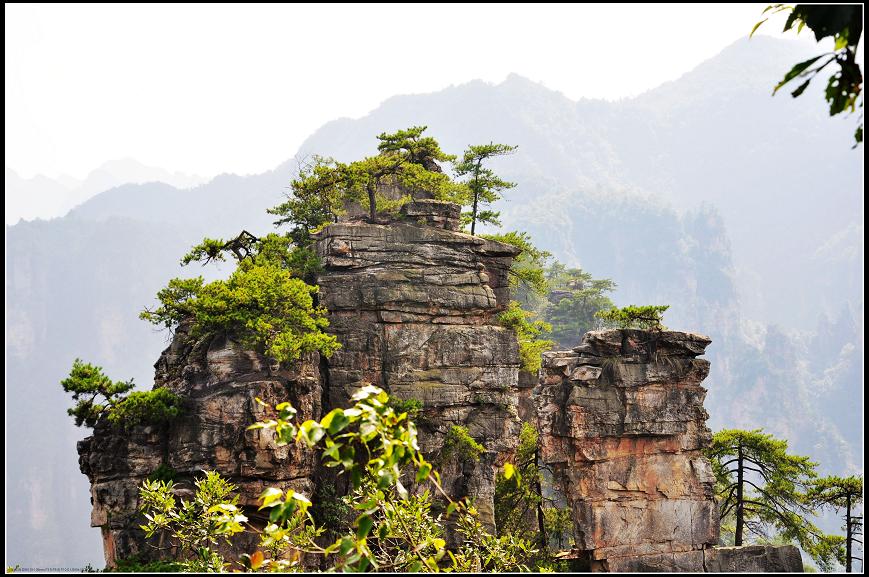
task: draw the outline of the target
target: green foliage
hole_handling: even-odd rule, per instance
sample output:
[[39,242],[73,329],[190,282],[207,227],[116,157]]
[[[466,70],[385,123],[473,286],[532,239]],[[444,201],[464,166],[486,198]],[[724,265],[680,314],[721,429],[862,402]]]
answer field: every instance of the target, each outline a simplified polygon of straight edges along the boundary
[[150,424],[157,425],[169,423],[180,415],[182,410],[182,399],[164,387],[160,387],[150,391],[132,393],[108,411],[108,419],[110,423],[119,427],[129,428],[141,424]]
[[634,305],[630,305],[622,308],[613,308],[595,313],[596,317],[616,328],[629,329],[639,329],[660,331],[667,329],[662,323],[662,315],[669,308],[669,304],[660,306],[650,305],[638,306]]
[[[454,502],[441,488],[439,475],[419,452],[415,427],[405,413],[397,413],[390,405],[387,393],[370,385],[362,388],[353,396],[353,407],[333,410],[319,421],[294,422],[296,411],[288,402],[274,406],[274,418],[250,426],[251,430],[271,431],[278,445],[297,443],[321,452],[324,466],[335,468],[350,480],[351,494],[342,503],[348,508],[336,507],[334,540],[326,545],[324,527],[317,525],[311,500],[296,491],[267,488],[260,496],[261,508],[268,513],[268,522],[261,532],[260,550],[240,556],[241,569],[256,571],[299,571],[301,554],[324,556],[331,571],[435,572],[440,571],[512,571],[528,569],[528,560],[534,558],[538,551],[521,537],[490,535],[477,519],[478,512],[464,501]],[[146,481],[141,490],[143,505],[149,524],[142,526],[148,536],[164,533],[183,554],[182,566],[186,570],[223,570],[226,562],[215,550],[215,545],[244,529],[245,517],[238,512],[234,488],[213,472],[197,484],[196,500],[176,505],[171,483]],[[442,529],[449,519],[463,538],[455,551],[447,551]],[[443,514],[433,513],[431,490],[422,488],[426,484],[447,503]],[[353,520],[348,527],[342,522],[347,517]],[[406,486],[418,485],[412,494]]]
[[68,414],[74,417],[76,425],[94,427],[101,416],[105,414],[109,423],[120,428],[126,428],[141,424],[149,424],[158,425],[168,423],[180,415],[182,406],[181,398],[162,387],[150,391],[129,393],[134,387],[133,381],[113,381],[105,375],[100,367],[75,359],[69,377],[60,382],[65,392],[71,392],[76,405],[68,410]]
[[423,404],[420,400],[411,398],[409,399],[400,399],[396,397],[390,397],[387,405],[391,408],[398,414],[407,413],[407,418],[414,420],[419,416],[423,408]]
[[543,536],[529,527],[529,520],[536,518],[543,499],[539,493],[540,473],[537,463],[537,449],[538,433],[530,423],[523,423],[515,456],[516,464],[497,474],[495,494],[495,521],[499,535],[518,535],[530,540],[537,539],[546,544]]
[[610,298],[603,293],[615,291],[616,283],[609,279],[594,279],[591,274],[578,268],[568,268],[564,265],[556,262],[546,270],[546,281],[550,288],[549,298],[551,302],[545,309],[544,318],[552,327],[551,337],[563,348],[569,348],[577,345],[585,333],[596,328],[599,321],[597,316],[598,312],[615,308]]
[[133,573],[171,573],[184,572],[184,565],[180,562],[159,560],[151,561],[144,561],[138,556],[134,556],[116,560],[114,568],[105,570],[108,572]]
[[540,369],[542,362],[542,352],[548,350],[555,342],[538,338],[544,333],[548,333],[552,329],[549,324],[541,320],[529,321],[535,314],[524,310],[517,301],[511,301],[506,311],[499,315],[498,320],[502,326],[512,329],[516,334],[519,345],[520,364],[523,370],[535,373]]
[[295,225],[289,235],[298,246],[305,247],[311,243],[310,235],[330,223],[335,222],[345,212],[344,207],[347,195],[348,165],[329,158],[314,156],[312,161],[301,166],[298,177],[291,182],[292,195],[284,202],[266,212],[280,217],[274,225],[290,224]]
[[173,468],[165,463],[161,463],[148,477],[148,481],[155,481],[174,482],[177,476],[177,471]]
[[457,425],[453,425],[445,436],[442,453],[442,458],[445,459],[452,455],[456,455],[461,459],[466,460],[479,461],[480,457],[485,451],[485,447],[476,441],[470,434],[466,427]]
[[[269,210],[268,213],[281,217],[274,224],[294,224],[290,236],[300,247],[310,244],[310,235],[345,213],[347,206],[357,203],[368,209],[370,219],[374,221],[379,212],[394,213],[416,194],[427,193],[439,199],[455,198],[458,189],[448,176],[443,174],[436,161],[448,161],[456,158],[444,153],[434,138],[421,136],[427,127],[417,126],[391,134],[378,135],[380,154],[346,164],[337,162],[329,158],[315,157],[312,163],[301,168],[298,178],[292,182],[292,195],[283,203]],[[382,191],[388,184],[401,191],[397,198],[388,198]]]
[[382,153],[392,153],[401,156],[406,162],[422,166],[430,171],[439,172],[439,167],[434,161],[451,162],[455,160],[457,156],[447,154],[442,151],[438,142],[433,137],[422,137],[422,133],[426,130],[428,126],[415,126],[392,134],[382,133],[377,137],[380,142],[377,149]]
[[853,547],[855,543],[863,544],[855,535],[862,535],[862,515],[855,514],[855,510],[863,501],[863,475],[846,477],[828,476],[811,481],[806,496],[806,502],[815,507],[836,510],[844,510],[844,524],[845,537],[830,537],[827,544],[830,549],[829,556],[834,556],[841,565],[845,566],[847,572],[851,572],[854,559],[860,559],[854,555]]
[[532,244],[529,233],[517,231],[511,231],[506,233],[481,235],[481,237],[514,246],[522,251],[514,260],[509,271],[511,292],[512,298],[527,303],[535,297],[545,295],[549,288],[545,275],[545,268],[552,255],[547,251],[539,249]]
[[829,568],[834,560],[837,542],[841,539],[822,534],[807,518],[813,512],[804,492],[816,475],[815,470],[816,464],[807,457],[789,454],[787,441],[777,439],[759,429],[750,431],[736,430],[724,430],[715,434],[711,445],[704,451],[712,463],[722,523],[734,523],[734,545],[743,545],[745,532],[759,539],[765,539],[774,530],[786,542],[795,542],[823,568]]
[[316,351],[328,357],[339,347],[336,338],[322,331],[328,326],[327,310],[313,304],[317,289],[296,276],[310,276],[320,264],[310,247],[294,248],[289,237],[271,234],[259,239],[244,232],[228,244],[220,240],[207,239],[184,257],[183,262],[222,260],[224,253],[231,253],[237,261],[237,267],[227,280],[219,280],[206,284],[202,277],[170,280],[167,287],[158,292],[159,307],[154,310],[147,309],[140,314],[140,318],[171,329],[186,321],[192,321],[191,332],[194,336],[217,332],[232,333],[246,345],[257,348],[277,361],[292,362],[304,353]]
[[223,572],[228,564],[215,548],[221,543],[231,544],[231,536],[245,530],[242,524],[247,522],[247,517],[241,514],[237,506],[238,496],[233,494],[236,487],[222,478],[215,472],[209,472],[195,483],[195,492],[193,500],[183,500],[178,504],[173,493],[174,484],[170,481],[144,481],[140,491],[140,507],[148,523],[141,526],[148,538],[158,534],[167,535],[169,543],[161,545],[167,550],[177,548],[181,557],[178,563],[184,572]]
[[[72,393],[73,401],[77,402],[75,407],[68,409],[68,414],[74,417],[76,426],[94,427],[97,421],[104,411],[114,408],[124,399],[125,394],[134,388],[134,381],[113,381],[104,374],[101,367],[75,359],[69,377],[61,381],[64,392]],[[101,396],[103,401],[97,402]]]
[[505,471],[497,473],[495,495],[495,520],[499,535],[503,536],[510,535],[520,537],[530,542],[538,542],[538,555],[533,561],[538,568],[556,566],[558,563],[549,548],[551,541],[560,549],[570,545],[573,526],[569,510],[561,509],[552,506],[543,499],[543,479],[538,463],[538,446],[539,436],[535,428],[529,423],[523,423],[515,456],[515,466],[505,467]]
[[495,225],[500,225],[498,219],[499,213],[489,210],[484,210],[484,205],[488,205],[501,198],[500,193],[504,190],[516,187],[515,183],[505,181],[496,176],[492,170],[484,167],[483,163],[492,158],[511,154],[516,150],[516,146],[490,143],[486,145],[471,145],[464,153],[461,159],[454,167],[455,172],[459,178],[467,177],[465,184],[468,190],[462,205],[470,205],[471,211],[463,214],[464,223],[471,225],[471,235],[475,235],[475,227],[477,222],[483,222]]
[[[856,112],[857,99],[860,98],[859,108],[864,107],[861,94],[862,82],[862,72],[857,59],[857,49],[862,35],[863,21],[863,10],[861,5],[813,5],[801,4],[793,6],[774,4],[767,7],[763,12],[772,14],[790,10],[783,32],[796,28],[798,34],[805,26],[810,29],[818,42],[827,37],[832,37],[835,43],[834,50],[796,64],[774,88],[773,94],[793,80],[804,79],[792,93],[793,98],[800,96],[819,72],[833,62],[839,67],[829,79],[825,92],[825,98],[829,105],[830,117],[845,111]],[[863,141],[862,112],[859,125],[855,132],[855,147]],[[768,17],[755,24],[751,35],[766,21]]]

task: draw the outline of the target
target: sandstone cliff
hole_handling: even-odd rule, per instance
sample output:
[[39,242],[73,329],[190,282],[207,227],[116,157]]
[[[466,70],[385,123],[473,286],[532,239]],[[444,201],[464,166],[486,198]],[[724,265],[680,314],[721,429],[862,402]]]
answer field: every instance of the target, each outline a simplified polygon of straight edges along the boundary
[[[240,502],[253,523],[261,522],[254,504],[265,486],[289,487],[312,496],[325,486],[341,488],[341,483],[317,465],[316,455],[298,447],[276,447],[269,432],[245,430],[263,416],[255,396],[273,405],[289,399],[303,419],[318,419],[331,408],[346,406],[354,389],[365,383],[377,384],[398,399],[418,399],[424,408],[417,418],[422,451],[439,466],[444,486],[454,497],[472,496],[484,522],[492,528],[495,472],[517,447],[520,418],[533,422],[540,432],[542,469],[550,472],[551,497],[571,510],[575,557],[585,569],[617,571],[698,571],[783,565],[797,571],[792,550],[714,552],[718,521],[710,465],[699,453],[709,440],[702,383],[710,364],[701,358],[709,339],[681,332],[617,331],[591,332],[574,350],[545,353],[540,377],[520,372],[516,335],[498,324],[497,316],[508,303],[508,271],[517,251],[514,247],[458,233],[458,206],[425,200],[404,206],[400,220],[379,225],[356,220],[330,225],[319,234],[315,246],[325,268],[318,280],[320,302],[329,309],[331,330],[343,345],[329,360],[312,354],[290,367],[280,367],[222,335],[194,339],[182,325],[156,364],[155,386],[165,386],[185,398],[184,416],[167,427],[140,427],[118,432],[101,423],[79,446],[81,471],[92,481],[93,526],[102,527],[107,563],[136,554],[157,556],[138,527],[138,486],[162,465],[174,470],[182,495],[202,470],[215,470],[240,487]],[[478,462],[443,453],[444,439],[452,425],[463,425],[486,450]],[[255,549],[256,536],[248,533],[232,556]]]

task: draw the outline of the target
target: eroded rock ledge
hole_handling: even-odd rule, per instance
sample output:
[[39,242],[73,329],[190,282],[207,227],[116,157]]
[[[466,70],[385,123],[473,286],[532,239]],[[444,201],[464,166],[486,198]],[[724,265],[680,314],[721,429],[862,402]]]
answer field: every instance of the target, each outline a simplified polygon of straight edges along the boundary
[[535,392],[542,445],[541,459],[552,470],[554,489],[569,507],[574,520],[575,557],[586,560],[590,570],[629,571],[655,569],[670,571],[704,571],[704,550],[713,546],[718,540],[718,517],[713,495],[714,478],[709,463],[700,452],[710,439],[703,402],[706,390],[699,385],[709,372],[709,361],[697,358],[711,341],[701,335],[666,331],[611,330],[587,333],[581,344],[572,350],[544,353],[541,381]]

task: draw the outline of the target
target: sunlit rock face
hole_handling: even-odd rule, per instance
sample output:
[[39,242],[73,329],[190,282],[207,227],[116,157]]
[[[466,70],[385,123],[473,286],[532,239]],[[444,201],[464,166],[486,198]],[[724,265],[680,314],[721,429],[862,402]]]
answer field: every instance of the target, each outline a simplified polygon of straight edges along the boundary
[[703,571],[704,550],[713,546],[718,539],[718,517],[713,495],[714,480],[710,465],[700,452],[710,441],[703,401],[706,391],[700,384],[709,372],[709,362],[699,358],[711,340],[698,334],[665,331],[611,330],[587,333],[581,344],[572,350],[544,353],[540,382],[534,392],[541,437],[541,460],[552,469],[554,488],[569,505],[574,523],[575,557],[586,560],[592,570],[631,571],[654,566],[660,570]]
[[[424,405],[418,420],[421,450],[438,464],[446,488],[456,497],[472,496],[484,522],[493,527],[494,467],[512,453],[518,440],[518,346],[514,333],[498,324],[496,316],[508,305],[508,270],[518,250],[511,246],[458,232],[459,206],[426,200],[404,206],[400,220],[383,225],[359,221],[334,224],[320,232],[316,245],[325,270],[319,277],[321,303],[330,311],[330,331],[337,336],[343,347],[326,361],[330,406],[345,406],[353,391],[365,383],[377,384],[397,399],[417,399]],[[487,449],[478,463],[441,455],[444,439],[453,425],[467,426],[470,435]]]
[[[164,386],[184,398],[183,415],[169,426],[155,427],[138,426],[128,430],[117,430],[102,420],[92,435],[79,443],[80,467],[90,480],[93,510],[91,524],[102,528],[107,564],[136,555],[144,559],[167,557],[178,552],[153,549],[157,542],[148,542],[139,526],[144,520],[138,510],[139,503],[138,490],[142,482],[163,466],[174,473],[178,498],[190,498],[193,493],[193,480],[206,471],[216,471],[238,487],[239,503],[255,523],[262,521],[256,511],[257,499],[265,487],[292,488],[310,495],[314,488],[315,455],[296,446],[276,446],[271,431],[245,430],[248,426],[265,417],[264,408],[254,400],[258,397],[271,406],[290,399],[302,419],[319,419],[322,415],[319,357],[311,354],[289,368],[270,365],[264,357],[223,336],[193,339],[182,326],[156,364],[156,386]],[[252,533],[239,536],[237,551],[226,551],[230,559],[255,549],[259,537]]]

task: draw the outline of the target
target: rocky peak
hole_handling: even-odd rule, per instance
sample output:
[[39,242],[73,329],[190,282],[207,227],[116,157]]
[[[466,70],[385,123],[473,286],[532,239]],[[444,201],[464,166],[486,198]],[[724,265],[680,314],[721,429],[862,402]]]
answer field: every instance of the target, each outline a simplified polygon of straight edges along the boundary
[[[616,571],[695,571],[786,566],[798,570],[791,549],[717,550],[718,524],[711,467],[700,451],[710,442],[702,383],[710,367],[701,357],[711,340],[701,335],[670,331],[617,330],[589,332],[573,350],[545,352],[540,375],[523,374],[520,382],[518,346],[514,332],[499,325],[497,316],[509,303],[508,272],[517,248],[459,232],[459,206],[432,200],[418,200],[404,206],[399,216],[384,224],[350,220],[330,225],[316,235],[316,249],[324,268],[318,279],[321,303],[329,310],[330,329],[343,346],[329,360],[312,354],[289,367],[274,365],[256,351],[247,350],[226,334],[194,338],[183,324],[156,364],[155,386],[164,386],[185,398],[185,415],[168,426],[118,431],[101,422],[92,436],[79,443],[80,467],[90,480],[93,506],[92,525],[102,527],[107,563],[134,555],[155,556],[139,528],[138,487],[162,465],[173,471],[183,493],[202,470],[215,470],[240,487],[240,503],[254,523],[261,522],[255,503],[264,487],[292,488],[315,498],[323,487],[342,489],[339,480],[317,464],[316,454],[296,446],[276,447],[271,432],[245,429],[264,416],[256,396],[273,405],[288,400],[299,410],[300,419],[319,419],[331,408],[346,406],[355,389],[370,382],[387,390],[395,398],[420,400],[423,409],[417,419],[421,449],[439,468],[443,486],[455,497],[472,496],[483,522],[493,529],[495,472],[513,454],[519,438],[520,415],[539,429],[541,470],[550,472],[545,497],[569,509],[573,525],[573,556],[586,569]],[[453,425],[461,425],[486,449],[478,461],[443,452],[445,439]],[[257,536],[246,532],[228,558],[254,550]]]

